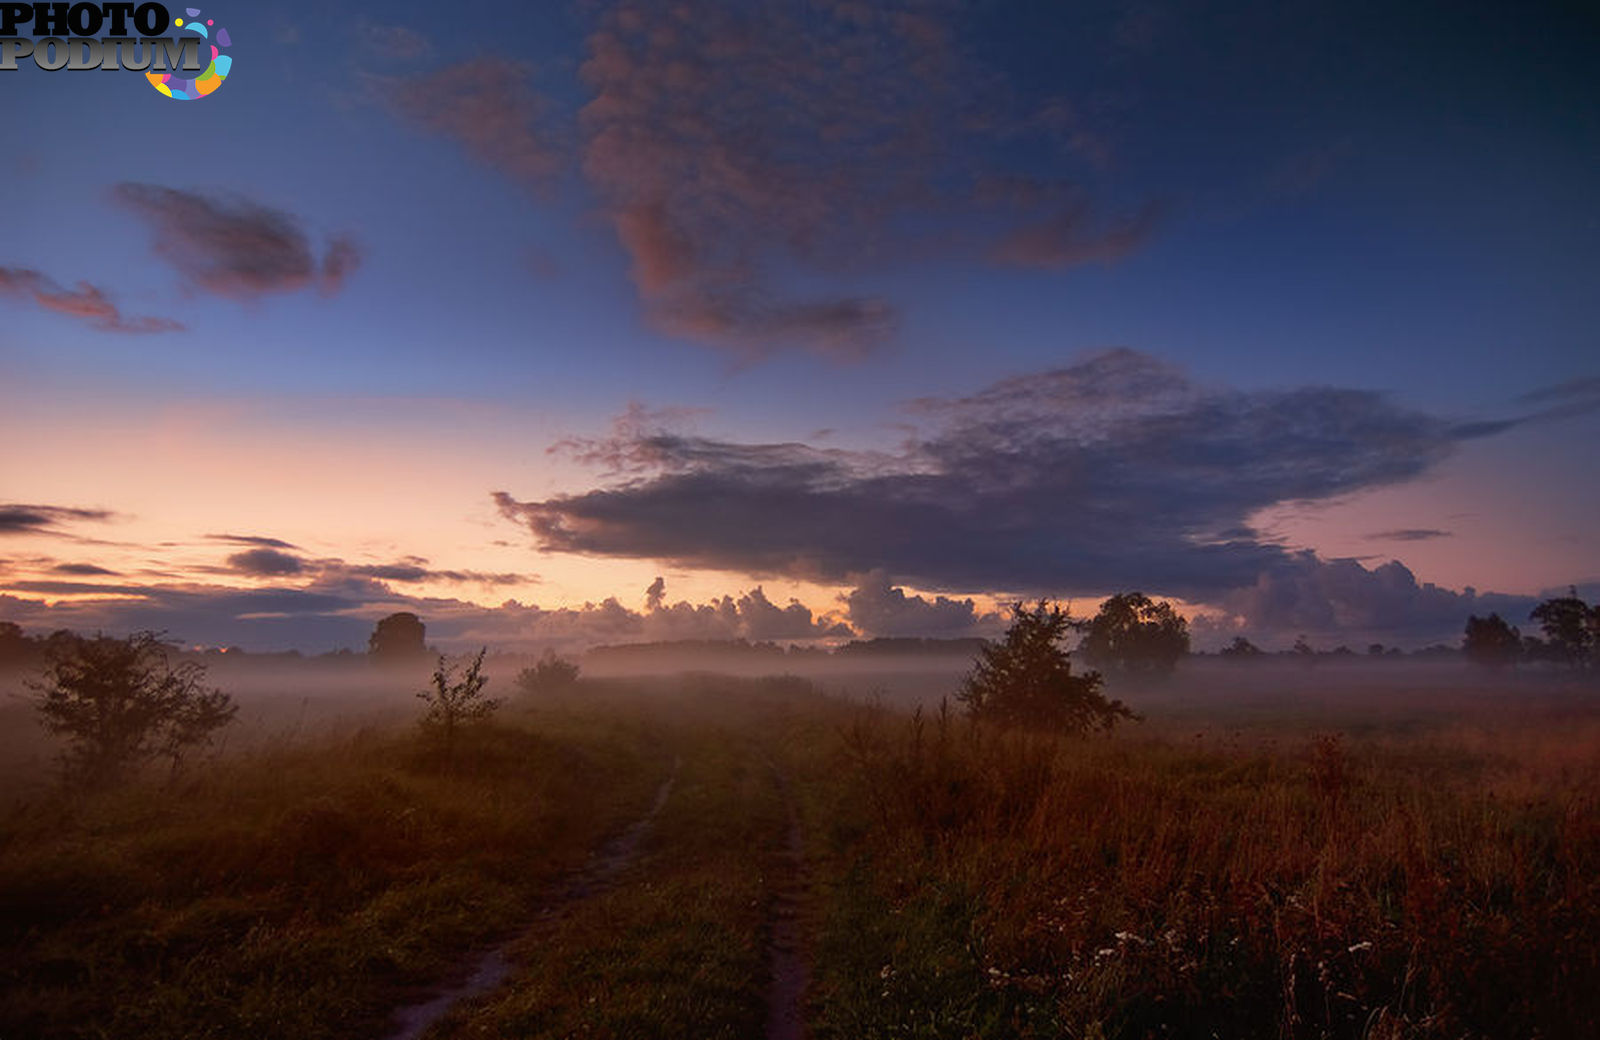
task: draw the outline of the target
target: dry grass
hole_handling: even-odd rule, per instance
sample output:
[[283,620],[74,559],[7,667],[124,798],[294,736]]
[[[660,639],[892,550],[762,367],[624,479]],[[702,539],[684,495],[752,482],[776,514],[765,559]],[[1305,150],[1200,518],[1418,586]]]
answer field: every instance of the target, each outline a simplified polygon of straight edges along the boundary
[[1600,977],[1600,729],[1590,720],[1496,732],[1455,728],[1404,739],[1277,734],[1275,748],[1251,742],[1142,737],[1058,741],[1003,734],[951,718],[906,719],[860,716],[842,733],[836,758],[815,776],[836,778],[813,812],[831,838],[835,898],[817,1000],[821,1036],[1223,1036],[1348,1037],[1577,1036],[1600,1012],[1594,980]]

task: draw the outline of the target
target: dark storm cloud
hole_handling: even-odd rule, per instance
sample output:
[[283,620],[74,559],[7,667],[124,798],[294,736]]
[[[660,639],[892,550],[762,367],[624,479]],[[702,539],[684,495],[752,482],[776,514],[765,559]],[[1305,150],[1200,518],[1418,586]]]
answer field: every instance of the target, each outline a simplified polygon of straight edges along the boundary
[[403,118],[421,128],[455,140],[473,156],[528,186],[543,185],[563,166],[563,148],[549,116],[549,102],[529,84],[530,68],[520,63],[494,57],[480,57],[407,80],[376,80],[393,110]]
[[87,282],[80,281],[74,289],[67,289],[41,273],[30,269],[0,267],[0,295],[29,300],[41,308],[82,320],[99,330],[135,334],[180,331],[186,327],[181,323],[170,319],[151,317],[125,317],[103,290]]
[[0,503],[0,534],[31,533],[53,530],[63,523],[77,520],[104,521],[110,519],[113,515],[110,511],[46,505],[12,504]]
[[269,293],[292,292],[312,287],[326,293],[336,292],[360,263],[360,251],[349,238],[334,237],[320,262],[306,234],[295,217],[241,198],[221,198],[149,184],[121,183],[111,191],[114,201],[143,219],[154,233],[154,252],[174,267],[192,286],[227,298],[246,299]]
[[298,574],[305,570],[305,561],[295,555],[275,549],[262,547],[239,552],[229,556],[227,562],[232,569],[242,574],[255,577],[265,577]]
[[1319,387],[1249,392],[1203,387],[1169,366],[1130,350],[1115,350],[1065,368],[1002,382],[970,397],[919,401],[915,409],[934,429],[893,455],[818,449],[804,444],[743,444],[628,426],[614,438],[590,445],[589,457],[610,459],[619,478],[594,491],[526,503],[497,492],[502,514],[528,526],[544,550],[670,561],[674,564],[845,582],[878,568],[923,589],[1046,591],[1145,587],[1201,601],[1244,586],[1289,558],[1284,549],[1251,535],[1246,520],[1259,509],[1293,500],[1313,500],[1411,479],[1447,456],[1466,435],[1462,425],[1398,406],[1380,393]]
[[1423,541],[1451,537],[1451,532],[1435,529],[1420,529],[1406,528],[1371,533],[1364,536],[1367,540],[1384,541]]

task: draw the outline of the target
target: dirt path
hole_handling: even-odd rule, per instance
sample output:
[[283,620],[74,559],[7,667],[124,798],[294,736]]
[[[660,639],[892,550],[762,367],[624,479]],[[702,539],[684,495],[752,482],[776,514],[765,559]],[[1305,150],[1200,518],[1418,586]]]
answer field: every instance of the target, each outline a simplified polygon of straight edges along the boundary
[[[556,890],[544,903],[530,928],[554,916],[571,904],[600,892],[634,861],[645,836],[669,798],[682,766],[682,758],[675,758],[672,772],[662,783],[649,810],[601,849],[581,871]],[[512,972],[507,950],[523,936],[519,935],[490,949],[469,956],[464,962],[473,965],[463,981],[426,1001],[397,1009],[390,1017],[394,1027],[386,1036],[387,1040],[418,1040],[459,1002],[486,994],[499,986]]]
[[770,913],[772,917],[768,953],[771,980],[767,1000],[768,1009],[764,1033],[765,1040],[804,1040],[806,1034],[802,1003],[811,976],[803,942],[801,919],[803,889],[804,845],[797,804],[789,779],[770,762],[788,811],[788,823],[780,877]]

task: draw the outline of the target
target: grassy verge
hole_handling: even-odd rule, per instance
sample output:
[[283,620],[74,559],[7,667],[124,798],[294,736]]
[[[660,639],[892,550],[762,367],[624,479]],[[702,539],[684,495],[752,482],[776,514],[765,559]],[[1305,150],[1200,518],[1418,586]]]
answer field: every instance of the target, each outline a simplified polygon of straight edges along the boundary
[[644,724],[565,714],[512,721],[477,732],[457,768],[446,771],[412,730],[365,735],[333,744],[276,750],[196,771],[174,784],[153,781],[91,796],[59,794],[14,808],[0,824],[0,1037],[343,1037],[374,1034],[403,992],[452,972],[463,950],[505,933],[509,922],[520,922],[553,879],[577,865],[604,837],[644,811],[665,765]]

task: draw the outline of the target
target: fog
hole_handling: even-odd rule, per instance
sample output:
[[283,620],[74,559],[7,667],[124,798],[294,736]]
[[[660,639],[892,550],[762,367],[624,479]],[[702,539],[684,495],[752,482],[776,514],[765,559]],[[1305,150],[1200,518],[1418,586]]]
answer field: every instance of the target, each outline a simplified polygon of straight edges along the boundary
[[[1122,700],[1143,716],[1134,733],[1273,737],[1286,731],[1411,732],[1458,726],[1490,726],[1565,717],[1592,701],[1592,691],[1559,672],[1532,668],[1494,673],[1456,658],[1318,658],[1313,664],[1273,657],[1240,663],[1209,656],[1192,656],[1169,676],[1107,674],[1105,694]],[[517,674],[538,660],[523,654],[486,657],[487,694],[514,706],[575,706],[626,691],[677,690],[701,677],[789,676],[805,680],[826,696],[899,710],[937,710],[943,700],[958,711],[957,694],[974,658],[950,649],[919,653],[788,653],[772,648],[666,646],[609,648],[582,656],[579,684],[559,693],[530,695],[516,687]],[[239,706],[238,716],[204,754],[226,755],[375,728],[410,725],[424,710],[417,696],[428,685],[436,657],[380,666],[365,656],[306,658],[210,653],[196,659],[206,666],[205,681],[228,692]],[[39,726],[26,682],[38,673],[15,669],[0,674],[0,783],[30,786],[53,778],[59,744]]]

